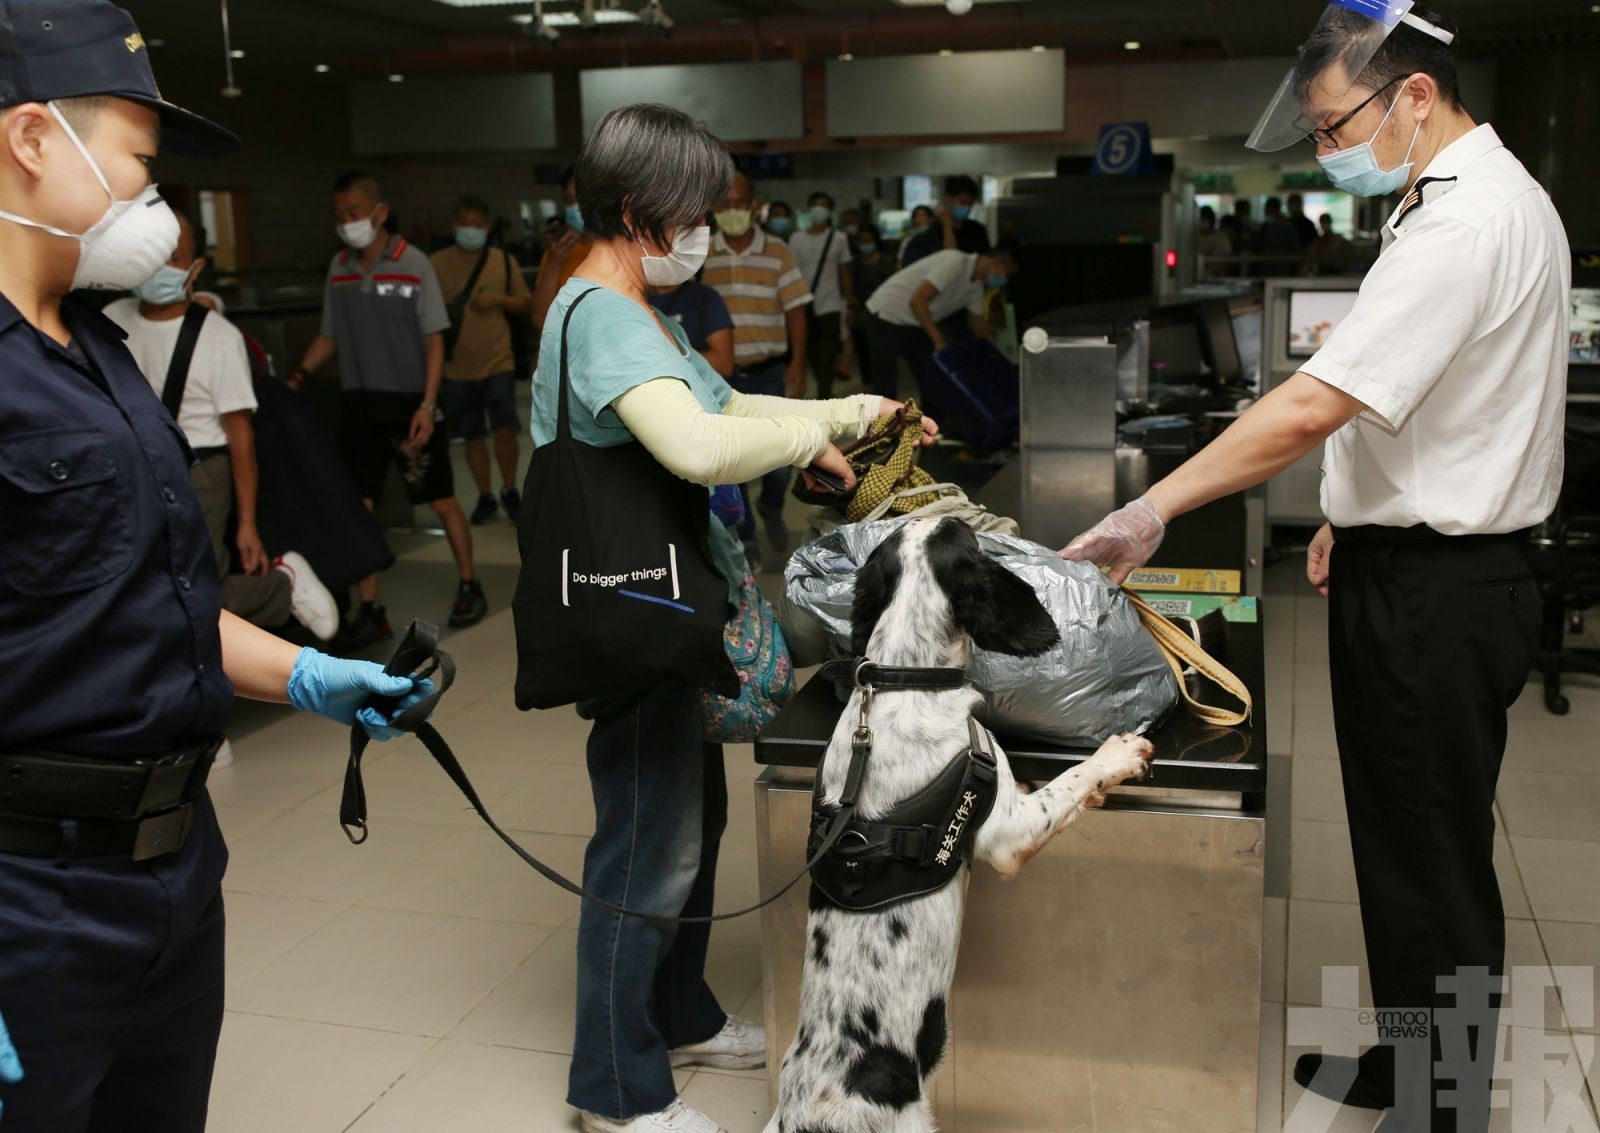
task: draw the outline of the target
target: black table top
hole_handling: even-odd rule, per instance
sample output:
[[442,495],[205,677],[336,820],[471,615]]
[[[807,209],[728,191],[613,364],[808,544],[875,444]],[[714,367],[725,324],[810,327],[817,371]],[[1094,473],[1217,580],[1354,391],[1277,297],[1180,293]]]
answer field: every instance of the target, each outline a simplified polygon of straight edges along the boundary
[[[1266,785],[1266,705],[1262,623],[1230,623],[1225,663],[1246,684],[1255,703],[1252,721],[1232,729],[1202,724],[1182,703],[1149,737],[1156,746],[1154,773],[1145,786],[1212,792],[1238,792],[1259,798]],[[822,758],[843,708],[830,681],[814,677],[757,739],[754,751],[758,764],[815,768]],[[1018,779],[1038,781],[1052,778],[1091,756],[1093,749],[1064,747],[1035,740],[1009,740],[1001,729],[996,734]],[[1234,700],[1203,679],[1190,678],[1190,691],[1207,704],[1232,705]]]

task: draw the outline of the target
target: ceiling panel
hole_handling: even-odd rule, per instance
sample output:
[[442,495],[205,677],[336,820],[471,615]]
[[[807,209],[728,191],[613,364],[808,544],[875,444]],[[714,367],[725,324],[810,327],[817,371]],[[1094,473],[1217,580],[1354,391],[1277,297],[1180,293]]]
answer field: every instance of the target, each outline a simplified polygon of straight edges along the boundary
[[[475,74],[491,63],[524,70],[720,60],[796,59],[821,61],[847,50],[859,56],[953,50],[995,50],[1040,44],[1065,49],[1069,61],[1135,61],[1151,58],[1244,58],[1291,53],[1320,9],[1317,0],[1043,0],[977,5],[967,17],[952,17],[938,8],[908,8],[889,0],[662,0],[678,26],[664,41],[631,24],[589,31],[570,27],[554,49],[539,49],[509,17],[532,9],[531,2],[461,8],[433,0],[230,0],[235,45],[247,53],[239,69],[253,80],[302,74],[318,61],[334,65],[336,77],[368,79],[398,60],[410,74]],[[1463,26],[1462,55],[1582,43],[1600,44],[1600,21],[1593,0],[1450,0],[1444,5]],[[164,41],[155,58],[209,64],[222,54],[220,28],[212,3],[197,16],[198,0],[121,0],[132,10],[147,38]],[[546,0],[547,12],[574,12],[581,0]],[[1141,52],[1122,53],[1124,40],[1139,40]],[[644,0],[621,0],[622,6],[637,10]]]

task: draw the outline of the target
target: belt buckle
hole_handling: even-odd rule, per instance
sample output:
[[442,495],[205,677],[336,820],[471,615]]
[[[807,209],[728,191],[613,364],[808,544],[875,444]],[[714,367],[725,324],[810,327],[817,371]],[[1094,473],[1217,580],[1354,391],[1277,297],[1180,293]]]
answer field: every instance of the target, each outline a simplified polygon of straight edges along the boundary
[[138,820],[131,861],[141,862],[172,853],[181,848],[192,825],[194,808],[191,804]]

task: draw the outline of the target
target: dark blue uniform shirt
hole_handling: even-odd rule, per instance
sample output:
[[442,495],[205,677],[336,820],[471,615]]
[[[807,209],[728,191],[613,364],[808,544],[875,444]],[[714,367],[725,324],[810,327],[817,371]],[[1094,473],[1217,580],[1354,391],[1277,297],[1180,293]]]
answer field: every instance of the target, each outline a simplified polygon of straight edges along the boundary
[[123,344],[124,332],[97,312],[69,298],[61,313],[74,338],[69,350],[34,328],[0,295],[0,751],[29,748],[111,758],[147,757],[222,732],[232,700],[232,687],[222,670],[219,632],[220,586],[205,521],[189,483],[189,447]]

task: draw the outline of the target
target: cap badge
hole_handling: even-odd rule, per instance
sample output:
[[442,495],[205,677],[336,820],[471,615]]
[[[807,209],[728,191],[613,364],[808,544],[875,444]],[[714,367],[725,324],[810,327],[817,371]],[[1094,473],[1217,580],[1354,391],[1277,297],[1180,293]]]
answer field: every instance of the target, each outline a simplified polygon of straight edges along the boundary
[[130,53],[134,53],[146,46],[145,41],[141,33],[135,32],[124,39],[125,44]]

